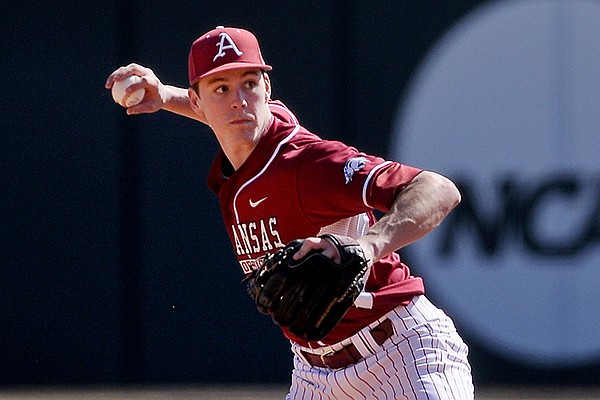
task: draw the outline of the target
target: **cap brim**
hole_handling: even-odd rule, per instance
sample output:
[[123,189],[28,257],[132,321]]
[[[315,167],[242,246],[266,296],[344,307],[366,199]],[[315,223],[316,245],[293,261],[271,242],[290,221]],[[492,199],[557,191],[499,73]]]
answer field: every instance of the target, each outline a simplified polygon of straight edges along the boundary
[[254,63],[238,62],[233,62],[222,65],[204,73],[204,74],[194,79],[191,83],[192,85],[196,83],[201,79],[219,72],[231,70],[235,69],[250,68],[254,68],[266,71],[272,70],[272,67],[270,65]]

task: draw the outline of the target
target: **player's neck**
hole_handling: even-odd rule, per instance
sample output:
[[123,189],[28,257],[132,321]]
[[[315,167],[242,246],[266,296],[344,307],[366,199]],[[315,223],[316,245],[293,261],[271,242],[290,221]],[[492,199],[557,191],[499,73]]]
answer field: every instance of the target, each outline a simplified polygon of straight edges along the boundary
[[240,146],[235,146],[235,148],[226,148],[225,146],[221,146],[227,158],[230,162],[234,169],[235,170],[239,169],[246,160],[250,155],[256,146],[256,142],[252,147]]

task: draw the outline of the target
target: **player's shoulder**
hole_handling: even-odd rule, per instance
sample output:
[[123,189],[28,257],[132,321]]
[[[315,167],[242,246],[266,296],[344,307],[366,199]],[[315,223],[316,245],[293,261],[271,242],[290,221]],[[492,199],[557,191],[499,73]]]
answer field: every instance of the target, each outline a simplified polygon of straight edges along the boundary
[[276,140],[285,140],[285,144],[282,148],[283,151],[292,151],[301,153],[305,158],[327,159],[337,159],[342,158],[347,159],[361,154],[356,148],[340,141],[324,138],[310,131],[301,125],[292,111],[280,100],[269,100],[269,107],[276,121],[273,126],[273,130],[280,133],[271,137]]
[[299,123],[298,119],[294,114],[284,103],[279,100],[269,100],[269,107],[271,112],[275,117],[284,122],[291,124],[298,125]]
[[308,134],[299,136],[291,145],[296,147],[302,155],[302,163],[311,163],[321,165],[331,164],[334,165],[344,164],[351,159],[365,158],[372,159],[373,157],[363,153],[354,147],[346,144],[340,141],[334,140],[324,139],[318,136],[314,135]]

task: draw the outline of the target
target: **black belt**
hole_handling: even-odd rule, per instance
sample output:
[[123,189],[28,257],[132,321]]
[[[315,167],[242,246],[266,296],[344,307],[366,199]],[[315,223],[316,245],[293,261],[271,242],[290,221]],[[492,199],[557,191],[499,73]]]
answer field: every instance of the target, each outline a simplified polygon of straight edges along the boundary
[[[362,359],[363,357],[353,343],[350,344],[335,352],[323,354],[317,354],[301,351],[301,352],[305,359],[311,366],[316,367],[334,369],[340,369],[356,363]],[[391,320],[387,319],[371,329],[370,333],[376,343],[380,346],[388,339],[392,336],[394,332]]]

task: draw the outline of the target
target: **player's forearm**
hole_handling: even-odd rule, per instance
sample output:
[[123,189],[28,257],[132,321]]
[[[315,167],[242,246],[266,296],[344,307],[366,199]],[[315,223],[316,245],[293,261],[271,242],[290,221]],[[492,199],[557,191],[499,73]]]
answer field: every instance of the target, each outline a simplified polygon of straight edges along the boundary
[[460,201],[460,193],[454,184],[448,179],[435,173],[424,171],[418,175],[399,193],[390,210],[376,223],[371,227],[366,235],[357,239],[369,259],[374,262],[389,254],[418,240],[437,227],[448,214]]

